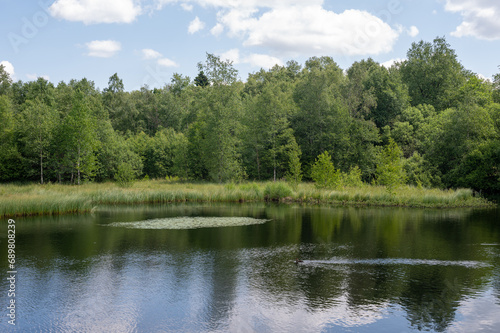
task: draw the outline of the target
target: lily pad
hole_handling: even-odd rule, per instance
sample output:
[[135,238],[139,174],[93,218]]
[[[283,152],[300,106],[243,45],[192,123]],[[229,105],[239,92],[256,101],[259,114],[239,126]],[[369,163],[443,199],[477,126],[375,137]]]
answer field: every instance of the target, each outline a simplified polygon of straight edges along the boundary
[[117,227],[121,227],[135,229],[191,229],[202,228],[225,227],[242,226],[260,224],[270,221],[265,219],[258,219],[247,217],[175,217],[171,218],[165,218],[131,222],[117,222],[106,224],[106,226]]

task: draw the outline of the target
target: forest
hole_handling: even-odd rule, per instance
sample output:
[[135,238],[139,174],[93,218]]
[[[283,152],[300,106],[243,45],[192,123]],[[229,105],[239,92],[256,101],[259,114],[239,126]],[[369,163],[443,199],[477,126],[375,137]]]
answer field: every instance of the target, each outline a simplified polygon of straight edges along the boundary
[[198,65],[198,75],[193,79],[176,73],[162,89],[145,87],[128,93],[117,73],[112,75],[106,88],[99,90],[92,81],[85,78],[55,85],[42,78],[28,82],[14,82],[0,65],[0,182],[23,182],[81,184],[85,182],[124,181],[165,178],[222,183],[246,180],[272,180],[319,181],[318,169],[322,162],[326,169],[331,164],[331,179],[335,174],[352,175],[366,183],[379,184],[394,182],[429,188],[469,188],[486,193],[500,194],[500,73],[495,75],[492,81],[483,79],[463,66],[445,39],[439,37],[430,42],[422,41],[411,44],[406,59],[387,68],[371,59],[356,62],[346,70],[341,69],[331,57],[312,57],[302,65],[294,61],[250,74],[246,81],[242,81],[232,63],[209,53]]

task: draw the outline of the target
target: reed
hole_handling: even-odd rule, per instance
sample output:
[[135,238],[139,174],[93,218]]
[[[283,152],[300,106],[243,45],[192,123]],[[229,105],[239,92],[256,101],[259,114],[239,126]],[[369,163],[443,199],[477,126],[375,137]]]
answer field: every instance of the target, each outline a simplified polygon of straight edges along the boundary
[[37,185],[39,184],[17,185],[10,184],[0,185],[0,217],[73,213],[86,212],[99,205],[111,205],[153,203],[196,202],[245,202],[272,201],[362,206],[396,206],[441,208],[468,207],[494,207],[494,204],[481,197],[476,197],[470,189],[446,190],[420,188],[408,186],[401,187],[389,192],[385,187],[365,185],[358,187],[347,187],[336,190],[318,189],[311,183],[301,183],[294,189],[285,182],[250,182],[238,184],[186,183],[174,183],[163,180],[145,180],[136,182],[131,187],[121,187],[114,183],[90,183],[79,186],[53,184]]

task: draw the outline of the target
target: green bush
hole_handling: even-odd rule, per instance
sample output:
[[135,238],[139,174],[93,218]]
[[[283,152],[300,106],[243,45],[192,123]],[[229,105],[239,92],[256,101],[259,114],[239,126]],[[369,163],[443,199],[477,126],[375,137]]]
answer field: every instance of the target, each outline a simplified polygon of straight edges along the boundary
[[311,169],[311,177],[315,183],[315,186],[320,189],[324,189],[331,188],[329,189],[337,188],[341,186],[342,180],[340,171],[335,169],[331,160],[331,157],[327,151],[319,155]]
[[115,179],[120,186],[125,187],[129,187],[133,185],[133,182],[135,178],[135,173],[132,166],[129,163],[123,162],[118,165],[117,170],[115,174]]
[[350,169],[349,173],[342,173],[342,185],[345,186],[355,187],[359,187],[363,186],[363,183],[361,178],[362,174],[362,173],[358,166],[354,166],[354,167]]
[[385,185],[388,191],[392,193],[394,189],[404,184],[406,179],[405,171],[403,167],[402,152],[401,150],[392,138],[390,138],[388,145],[381,149],[379,153],[379,160],[376,169],[377,183],[380,185]]
[[269,201],[269,200],[274,201],[279,200],[279,199],[291,196],[293,193],[292,189],[284,182],[274,182],[266,185],[264,192],[265,199]]

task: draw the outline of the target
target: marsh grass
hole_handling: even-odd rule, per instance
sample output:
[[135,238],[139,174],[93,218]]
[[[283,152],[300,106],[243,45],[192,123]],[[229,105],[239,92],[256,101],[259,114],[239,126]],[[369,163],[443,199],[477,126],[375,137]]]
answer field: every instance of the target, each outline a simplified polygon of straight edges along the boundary
[[397,188],[390,194],[384,186],[375,186],[345,187],[337,190],[317,189],[312,183],[300,183],[295,191],[286,182],[250,182],[238,184],[187,183],[171,182],[163,180],[145,180],[136,182],[129,187],[121,187],[115,183],[90,183],[79,186],[54,184],[0,185],[0,217],[73,213],[86,212],[99,205],[141,204],[146,203],[203,202],[247,202],[270,201],[293,202],[317,204],[336,204],[340,205],[429,207],[436,208],[469,207],[494,207],[492,203],[483,198],[475,197],[470,189],[449,190],[427,189],[408,186]]

